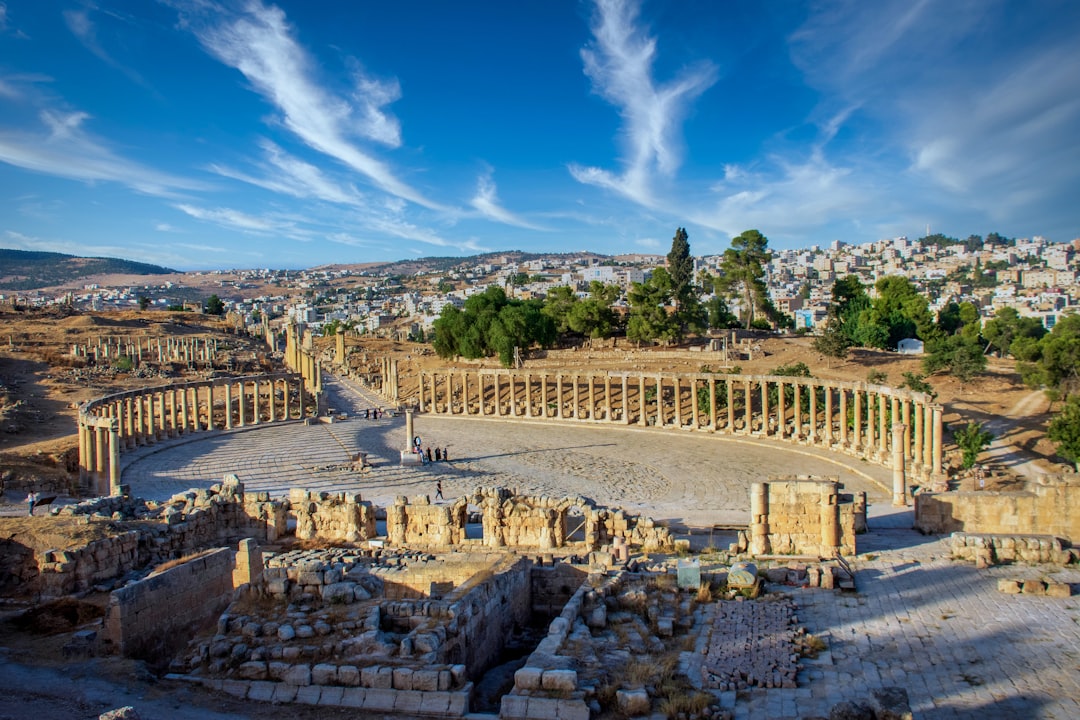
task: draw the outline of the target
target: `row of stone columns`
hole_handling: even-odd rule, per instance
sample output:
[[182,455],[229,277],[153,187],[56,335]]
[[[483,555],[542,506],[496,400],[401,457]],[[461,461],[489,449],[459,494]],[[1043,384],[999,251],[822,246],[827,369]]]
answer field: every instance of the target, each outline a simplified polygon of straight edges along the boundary
[[140,363],[146,360],[161,363],[169,361],[184,362],[212,362],[216,356],[217,348],[217,340],[213,338],[208,339],[142,338],[144,339],[104,338],[98,337],[96,344],[73,344],[71,354],[75,357],[93,357],[96,361],[126,357]]
[[[79,411],[79,459],[80,481],[89,482],[98,494],[118,494],[120,486],[119,453],[168,438],[216,429],[227,429],[304,417],[304,382],[297,374],[244,377],[150,388],[121,393],[90,401]],[[220,403],[224,409],[223,421],[215,421],[214,410]],[[297,397],[295,410],[291,401],[293,394]]]
[[300,375],[303,379],[308,392],[318,398],[322,392],[321,369],[317,361],[314,345],[314,340],[310,330],[300,324],[289,322],[284,326],[286,344],[284,362],[289,370]]
[[549,418],[703,430],[759,437],[771,437],[849,452],[887,465],[896,463],[897,453],[913,471],[929,477],[942,472],[942,406],[931,403],[927,395],[875,385],[775,376],[750,376],[711,374],[565,373],[477,370],[447,370],[420,374],[419,410],[440,413],[503,417]]

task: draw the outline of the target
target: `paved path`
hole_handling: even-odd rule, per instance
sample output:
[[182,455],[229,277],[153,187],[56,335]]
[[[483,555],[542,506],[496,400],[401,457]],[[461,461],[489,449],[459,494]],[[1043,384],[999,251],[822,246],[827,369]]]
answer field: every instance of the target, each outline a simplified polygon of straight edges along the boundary
[[906,530],[880,530],[858,537],[860,556],[854,561],[859,592],[850,595],[815,589],[790,589],[797,603],[799,621],[828,643],[828,650],[815,660],[803,660],[806,669],[799,673],[799,690],[753,690],[737,699],[729,692],[726,705],[735,709],[737,720],[766,717],[775,719],[827,716],[829,708],[838,701],[865,698],[870,687],[899,686],[907,689],[916,718],[927,720],[1050,718],[1061,720],[1080,719],[1080,602],[1078,598],[1058,599],[1027,595],[1005,595],[995,590],[998,578],[1055,579],[1080,589],[1080,570],[1048,567],[1001,566],[983,570],[950,561],[945,541]]
[[[357,492],[377,504],[387,504],[397,495],[434,494],[435,479],[441,479],[447,499],[470,491],[478,485],[503,485],[527,493],[559,497],[579,494],[605,505],[617,505],[661,519],[698,527],[748,521],[749,485],[772,474],[838,475],[848,490],[866,491],[872,505],[885,506],[892,471],[857,460],[774,441],[746,440],[719,435],[631,427],[417,415],[414,428],[425,444],[448,449],[451,460],[418,467],[399,467],[399,452],[406,442],[403,416],[363,420],[362,409],[378,406],[378,398],[350,383],[324,375],[330,406],[350,419],[330,424],[306,425],[298,423],[195,435],[193,442],[171,441],[124,456],[123,478],[135,495],[160,500],[189,488],[220,482],[226,473],[236,473],[248,490],[284,495],[290,487]],[[363,475],[349,469],[350,458],[363,450],[374,470]]]

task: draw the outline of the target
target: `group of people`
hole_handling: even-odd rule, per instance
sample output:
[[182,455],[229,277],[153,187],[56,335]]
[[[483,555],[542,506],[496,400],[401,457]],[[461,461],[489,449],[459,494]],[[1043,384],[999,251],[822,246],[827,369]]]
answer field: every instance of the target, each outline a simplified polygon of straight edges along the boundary
[[426,456],[426,461],[431,462],[448,461],[448,449],[444,447],[441,449],[437,447],[434,448],[434,459],[432,449],[429,445],[421,453]]
[[364,419],[372,419],[379,420],[383,412],[378,408],[366,408],[364,411]]

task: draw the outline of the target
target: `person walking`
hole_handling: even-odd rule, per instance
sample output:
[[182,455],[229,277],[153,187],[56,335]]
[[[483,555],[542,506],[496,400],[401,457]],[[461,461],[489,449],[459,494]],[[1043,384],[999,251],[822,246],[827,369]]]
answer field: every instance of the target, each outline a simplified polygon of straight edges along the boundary
[[31,491],[27,496],[25,501],[28,506],[28,516],[33,516],[34,512],[35,506],[39,498],[38,493]]
[[443,461],[447,461],[449,460],[448,455],[448,450],[445,446],[442,450],[442,457]]
[[432,461],[432,451],[430,446],[426,448],[426,456],[427,462],[431,463]]
[[442,490],[442,485],[441,480],[437,480],[436,487],[436,491],[435,500],[443,500],[444,498]]
[[441,458],[441,452],[440,448],[436,447],[435,450],[435,460],[440,462]]

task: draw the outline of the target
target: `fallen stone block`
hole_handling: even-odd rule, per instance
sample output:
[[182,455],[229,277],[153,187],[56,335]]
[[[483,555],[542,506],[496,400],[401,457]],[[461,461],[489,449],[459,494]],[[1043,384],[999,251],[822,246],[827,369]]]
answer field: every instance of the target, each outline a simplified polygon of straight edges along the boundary
[[1050,597],[1059,598],[1066,598],[1071,597],[1072,593],[1071,587],[1068,583],[1052,582],[1048,582],[1046,586],[1046,595]]
[[1020,594],[1022,589],[1019,581],[1010,579],[999,579],[997,583],[997,588],[999,592],[1010,594]]
[[1040,595],[1045,595],[1046,591],[1046,584],[1040,580],[1025,580],[1023,583],[1023,594]]
[[541,680],[541,688],[545,690],[573,692],[577,689],[577,672],[574,670],[548,670],[543,672]]

